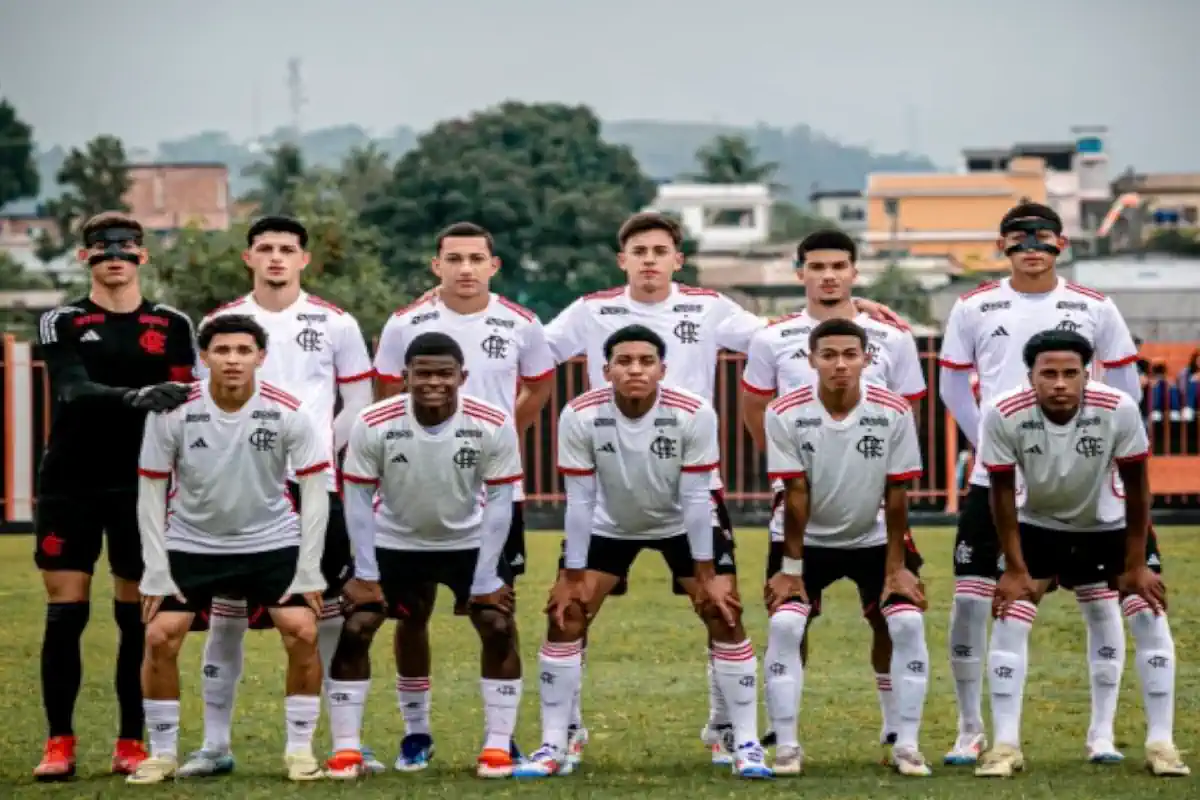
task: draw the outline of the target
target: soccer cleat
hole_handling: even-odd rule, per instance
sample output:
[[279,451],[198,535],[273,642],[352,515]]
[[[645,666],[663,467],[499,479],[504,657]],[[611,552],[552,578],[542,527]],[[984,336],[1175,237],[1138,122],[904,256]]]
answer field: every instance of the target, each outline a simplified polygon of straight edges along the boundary
[[706,725],[701,732],[701,740],[710,748],[711,762],[714,766],[731,766],[734,760],[733,753],[735,746],[733,740],[733,731],[731,725]]
[[512,777],[517,778],[532,779],[568,775],[573,771],[574,767],[571,763],[565,750],[559,748],[549,744],[544,744],[524,761],[513,768],[511,772]]
[[134,772],[126,777],[126,783],[137,785],[147,785],[163,783],[175,777],[177,770],[177,762],[174,756],[152,756],[141,761]]
[[180,779],[218,776],[233,772],[235,765],[234,758],[230,752],[221,752],[201,749],[193,752],[183,764],[177,770],[176,777]]
[[777,736],[775,730],[768,729],[760,739],[760,744],[765,748],[769,748],[777,744]]
[[477,758],[477,777],[486,779],[507,778],[512,776],[515,764],[510,751],[497,748],[484,748]]
[[407,772],[413,772],[426,769],[435,752],[433,738],[427,734],[406,734],[401,743],[400,752],[393,767],[398,771]]
[[576,767],[582,762],[584,749],[589,740],[588,729],[578,726],[571,726],[568,731],[568,736],[567,759],[572,767]]
[[325,772],[319,762],[311,752],[297,752],[285,754],[285,760],[288,780],[295,782],[308,782],[320,780],[325,777]]
[[111,770],[113,774],[124,775],[132,774],[140,763],[148,757],[147,753],[141,741],[130,739],[118,739],[115,745],[111,763]]
[[325,763],[325,773],[327,777],[337,780],[354,780],[369,773],[363,753],[356,750],[344,750],[334,753]]
[[986,736],[982,733],[960,733],[952,750],[944,756],[943,764],[953,766],[969,766],[977,764],[981,754],[986,747]]
[[1116,749],[1113,742],[1104,740],[1096,740],[1088,744],[1088,762],[1095,764],[1116,764],[1121,763],[1124,759],[1123,754]]
[[932,771],[923,755],[918,750],[907,748],[893,748],[891,765],[899,775],[910,777],[927,777],[931,775]]
[[976,777],[1012,777],[1015,773],[1024,770],[1024,761],[1022,751],[1009,745],[997,745],[982,755],[974,773]]
[[775,776],[791,776],[803,774],[804,758],[803,750],[798,746],[794,747],[788,746],[777,746],[774,763],[772,769]]
[[1148,771],[1155,776],[1164,777],[1186,777],[1190,775],[1190,769],[1182,760],[1180,753],[1173,743],[1165,742],[1154,742],[1146,744],[1145,759],[1145,764]]
[[43,782],[64,781],[74,777],[76,770],[76,761],[75,757],[76,741],[75,736],[57,736],[47,740],[44,747],[43,757],[34,771],[34,776],[37,781]]
[[751,779],[765,779],[773,777],[774,773],[766,762],[765,750],[756,742],[748,742],[739,746],[734,753],[732,769],[733,773],[736,777]]
[[889,767],[895,767],[894,749],[897,733],[881,733],[880,744],[882,753],[881,758],[881,765]]
[[363,747],[361,751],[365,771],[370,774],[381,774],[387,771],[386,765],[377,759],[373,750],[368,747]]

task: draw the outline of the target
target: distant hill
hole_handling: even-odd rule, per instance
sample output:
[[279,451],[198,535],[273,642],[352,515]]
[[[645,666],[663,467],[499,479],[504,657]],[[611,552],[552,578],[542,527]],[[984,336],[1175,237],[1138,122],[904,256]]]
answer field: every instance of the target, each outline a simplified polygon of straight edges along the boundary
[[[792,200],[803,205],[814,187],[825,189],[862,189],[867,175],[874,171],[933,171],[936,167],[928,157],[909,154],[876,154],[865,148],[842,144],[804,125],[785,129],[762,125],[746,127],[705,123],[646,121],[606,122],[604,135],[613,142],[629,145],[648,175],[659,180],[672,179],[695,171],[694,155],[698,148],[715,136],[723,134],[743,135],[758,149],[761,158],[781,165],[777,179]],[[260,158],[263,150],[290,138],[288,129],[280,129],[256,143],[239,142],[220,131],[206,131],[182,139],[160,142],[157,152],[131,151],[132,161],[189,162],[222,162],[230,167],[233,193],[238,196],[250,187],[240,171]],[[348,151],[373,140],[365,129],[352,124],[309,131],[300,136],[301,145],[311,165],[336,166]],[[66,156],[63,148],[57,147],[40,153],[38,161],[43,181],[43,199],[58,193],[53,176]],[[414,146],[419,133],[410,127],[400,126],[388,135],[376,139],[381,149],[398,156]]]

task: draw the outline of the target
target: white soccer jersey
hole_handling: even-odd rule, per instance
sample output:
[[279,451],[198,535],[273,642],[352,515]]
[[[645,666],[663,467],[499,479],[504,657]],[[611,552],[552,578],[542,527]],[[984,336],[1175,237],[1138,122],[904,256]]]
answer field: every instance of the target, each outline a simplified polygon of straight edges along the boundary
[[167,550],[209,554],[253,553],[299,545],[301,533],[298,517],[286,488],[289,463],[301,477],[329,469],[328,451],[299,399],[271,384],[259,381],[249,401],[235,413],[225,412],[213,402],[207,380],[194,385],[186,403],[171,412],[148,414],[139,462],[139,475],[157,479],[174,479],[166,530]]
[[683,472],[712,472],[719,464],[717,415],[710,404],[696,394],[660,386],[656,404],[638,420],[625,417],[615,405],[613,389],[607,387],[584,393],[565,407],[560,417],[558,435],[558,469],[565,475],[596,475],[597,497],[593,527],[593,535],[633,539],[661,539],[685,533],[680,494],[680,477]]
[[301,291],[297,300],[285,310],[276,312],[263,309],[249,294],[213,311],[204,321],[223,314],[243,314],[253,317],[268,333],[267,355],[258,376],[301,399],[305,412],[310,414],[327,453],[330,466],[327,471],[331,491],[337,490],[333,453],[333,425],[338,385],[370,379],[373,375],[371,362],[359,324],[353,316],[319,297]]
[[[961,370],[975,369],[978,373],[981,405],[985,405],[1000,394],[1018,387],[1028,386],[1028,370],[1023,361],[1023,347],[1035,334],[1051,328],[1079,333],[1093,344],[1099,364],[1108,369],[1133,363],[1137,358],[1137,350],[1124,319],[1113,302],[1103,294],[1060,278],[1055,289],[1048,293],[1035,295],[1023,294],[1012,289],[1010,279],[985,283],[960,297],[953,307],[946,325],[939,362],[944,367]],[[987,472],[977,459],[970,478],[971,483],[987,487]]]
[[1019,520],[1045,528],[1074,531],[1118,530],[1125,526],[1125,508],[1115,464],[1147,458],[1149,446],[1140,409],[1129,396],[1099,382],[1088,382],[1078,414],[1068,424],[1059,426],[1046,418],[1032,389],[1019,388],[1002,394],[984,410],[979,460],[989,472],[1020,470],[1024,478],[1025,498],[1019,513]]
[[522,476],[516,433],[511,420],[502,409],[470,396],[460,395],[457,412],[435,429],[425,428],[415,419],[410,396],[402,394],[369,406],[359,414],[352,429],[343,471],[345,481],[377,486],[379,501],[375,512],[376,547],[393,550],[447,551],[479,548],[483,518],[482,497],[485,486],[519,482]]
[[[407,348],[415,337],[426,332],[441,332],[453,338],[463,351],[467,376],[462,390],[469,395],[496,406],[515,419],[515,406],[520,383],[549,379],[555,374],[556,362],[540,320],[533,312],[497,294],[492,294],[486,310],[466,316],[453,311],[435,298],[430,298],[398,311],[385,324],[375,359],[375,371],[382,379],[398,381],[402,378]],[[514,500],[524,500],[522,484],[516,483]]]
[[[817,383],[817,374],[809,362],[809,335],[819,323],[806,310],[778,320],[755,334],[750,343],[742,379],[743,388],[752,393],[764,396],[787,393],[803,386]],[[866,331],[868,339],[864,377],[867,382],[884,387],[914,402],[924,397],[927,391],[925,378],[915,340],[911,333],[872,319],[867,314],[858,314],[853,321]]]
[[869,547],[886,544],[886,530],[879,510],[888,482],[908,481],[921,476],[923,470],[915,423],[907,399],[883,388],[863,383],[861,403],[844,419],[835,421],[820,402],[815,385],[804,386],[773,401],[768,407],[765,423],[768,445],[768,474],[773,479],[808,478],[811,511],[805,533],[805,545],[846,549]]

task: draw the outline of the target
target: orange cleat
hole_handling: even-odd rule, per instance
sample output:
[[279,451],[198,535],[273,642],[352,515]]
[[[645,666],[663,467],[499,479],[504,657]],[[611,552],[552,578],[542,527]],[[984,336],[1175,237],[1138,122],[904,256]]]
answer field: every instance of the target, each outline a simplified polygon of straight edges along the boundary
[[58,736],[47,739],[42,759],[34,771],[35,779],[42,782],[64,781],[74,777],[76,770],[75,752],[76,748],[76,736]]
[[515,765],[509,749],[485,748],[479,755],[477,761],[477,776],[481,778],[504,778],[511,777]]
[[357,750],[343,750],[337,752],[327,760],[325,767],[327,777],[338,780],[353,780],[368,774],[365,766],[364,759],[361,752]]
[[141,741],[130,739],[118,739],[114,748],[111,770],[113,774],[126,775],[133,774],[140,763],[146,759],[148,755]]

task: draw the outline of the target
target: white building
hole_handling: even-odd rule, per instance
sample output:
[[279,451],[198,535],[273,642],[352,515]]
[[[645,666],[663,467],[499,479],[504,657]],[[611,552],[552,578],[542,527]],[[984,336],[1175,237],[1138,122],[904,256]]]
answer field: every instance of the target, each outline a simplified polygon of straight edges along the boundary
[[814,214],[832,222],[857,241],[861,241],[867,229],[867,199],[861,190],[815,190],[808,196]]
[[696,238],[701,252],[737,252],[767,242],[770,232],[772,199],[770,187],[764,184],[724,184],[666,183],[658,187],[658,196],[650,210],[676,214],[691,235]]

